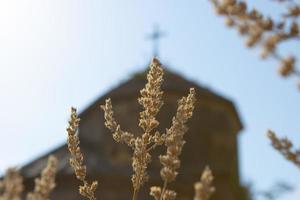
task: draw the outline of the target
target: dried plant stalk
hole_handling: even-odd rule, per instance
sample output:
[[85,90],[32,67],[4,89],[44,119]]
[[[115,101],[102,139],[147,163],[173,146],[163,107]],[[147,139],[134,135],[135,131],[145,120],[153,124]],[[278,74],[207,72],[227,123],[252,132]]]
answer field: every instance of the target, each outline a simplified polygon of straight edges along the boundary
[[213,176],[211,170],[210,171],[209,167],[206,167],[200,179],[200,181],[195,183],[194,185],[195,193],[194,200],[208,200],[213,193],[215,192],[215,188],[212,186]]
[[188,130],[185,124],[190,117],[192,117],[193,112],[194,108],[195,98],[195,91],[192,87],[188,96],[181,99],[178,103],[178,107],[176,115],[173,119],[171,128],[167,129],[166,137],[165,141],[165,145],[167,149],[166,155],[159,156],[160,161],[163,166],[160,172],[162,178],[164,182],[163,188],[162,189],[156,186],[155,186],[150,189],[150,193],[155,199],[166,200],[176,199],[176,192],[171,190],[167,190],[167,184],[175,180],[178,173],[177,170],[180,166],[179,156],[185,143],[183,136]]
[[162,99],[163,92],[161,90],[161,86],[163,79],[163,72],[161,64],[158,59],[154,58],[151,63],[149,72],[147,76],[147,83],[145,86],[145,88],[140,91],[141,96],[138,100],[139,104],[141,104],[144,109],[140,114],[140,118],[139,125],[143,131],[143,135],[134,137],[134,134],[122,130],[119,125],[114,118],[111,100],[109,99],[105,100],[105,105],[102,105],[101,108],[104,112],[105,124],[108,129],[113,133],[113,137],[116,142],[120,142],[126,144],[133,149],[132,164],[134,174],[132,175],[133,191],[133,195],[132,199],[136,200],[138,195],[139,190],[148,179],[148,175],[146,170],[148,165],[151,161],[151,156],[149,152],[154,149],[157,145],[161,145],[164,139],[164,135],[154,130],[159,124],[155,117],[163,104]]
[[86,179],[86,167],[83,163],[83,154],[82,154],[79,146],[80,142],[78,136],[78,129],[80,120],[77,116],[77,112],[75,108],[71,108],[71,116],[69,121],[69,125],[67,129],[68,136],[68,140],[67,141],[69,150],[71,154],[70,163],[75,172],[76,176],[78,180],[82,181],[83,185],[79,187],[79,193],[83,196],[91,200],[96,200],[95,193],[95,191],[98,185],[98,181],[93,181],[92,183],[88,183]]
[[157,200],[163,199],[164,200],[175,200],[177,195],[177,193],[175,191],[166,189],[165,190],[162,195],[162,192],[161,187],[154,186],[150,188],[150,195],[153,196],[154,199]]
[[23,179],[19,172],[19,170],[15,168],[9,168],[6,172],[4,177],[3,179],[0,183],[0,200],[21,200],[21,198],[20,196],[23,191],[24,187],[23,186]]
[[[184,98],[180,101],[178,111],[176,117],[174,117],[172,127],[168,130],[166,134],[162,134],[155,130],[159,124],[156,118],[156,116],[163,104],[162,99],[163,92],[161,91],[161,87],[163,80],[163,71],[162,66],[158,59],[154,58],[151,63],[149,72],[147,75],[147,82],[144,89],[140,91],[141,96],[138,100],[139,104],[141,104],[144,110],[140,114],[139,126],[143,129],[143,135],[134,137],[134,135],[122,130],[113,115],[111,100],[107,99],[101,107],[104,111],[105,123],[106,127],[111,130],[114,139],[118,142],[126,143],[129,147],[133,148],[132,165],[134,173],[132,177],[133,189],[133,195],[132,199],[136,200],[140,189],[147,180],[148,180],[147,167],[151,160],[150,151],[154,149],[157,146],[162,144],[167,138],[166,146],[170,148],[170,152],[175,148],[177,152],[173,152],[171,159],[175,159],[175,162],[179,163],[177,156],[180,154],[182,146],[184,142],[180,140],[187,129],[184,124],[192,114],[194,99],[194,91],[192,88],[190,94],[187,98]],[[168,196],[168,199],[175,199],[176,193],[173,191],[164,189],[163,192],[165,196]],[[168,168],[166,168],[162,170],[167,177]],[[175,168],[171,168],[172,172],[177,173],[175,165]]]
[[[112,132],[113,138],[116,142],[127,144],[133,151],[132,161],[133,173],[132,177],[133,189],[132,199],[137,200],[139,191],[142,186],[148,179],[147,169],[148,165],[151,161],[151,157],[150,153],[155,147],[164,143],[167,148],[167,154],[159,157],[163,167],[161,171],[161,175],[166,184],[162,190],[158,187],[152,187],[151,191],[151,195],[155,197],[160,197],[157,199],[171,200],[176,198],[176,192],[166,188],[167,184],[175,179],[177,175],[177,170],[180,165],[179,155],[185,142],[183,136],[187,130],[185,123],[192,116],[195,100],[195,89],[190,89],[190,94],[179,101],[176,115],[173,119],[171,128],[167,129],[167,132],[162,134],[155,130],[160,123],[156,120],[156,116],[163,104],[162,99],[163,92],[161,91],[161,87],[163,80],[163,71],[162,66],[158,59],[154,58],[151,63],[149,72],[147,75],[147,82],[144,89],[140,91],[141,96],[137,101],[142,105],[143,109],[140,115],[139,125],[143,131],[141,135],[130,133],[121,129],[121,127],[114,117],[113,108],[111,99],[107,99],[104,105],[99,106],[104,112],[105,126]],[[71,113],[71,118],[67,129],[68,135],[68,147],[71,154],[70,162],[75,171],[76,177],[84,183],[80,190],[82,195],[90,199],[95,199],[94,193],[98,182],[94,182],[89,185],[86,180],[86,167],[83,163],[83,156],[80,150],[79,143],[79,139],[77,135],[79,123],[79,119],[77,116],[76,109],[72,108]]]
[[276,135],[272,130],[268,130],[268,136],[270,139],[272,143],[272,146],[282,154],[285,158],[293,163],[297,166],[300,167],[300,150],[294,150],[293,147],[293,143],[287,138],[279,139]]
[[28,194],[27,196],[27,200],[49,200],[49,196],[51,192],[55,187],[55,177],[57,166],[58,161],[57,160],[54,156],[49,156],[47,165],[42,172],[40,178],[36,178],[35,181],[35,186],[34,191]]
[[149,73],[147,75],[147,79],[148,81],[144,88],[140,91],[141,96],[138,100],[139,104],[144,108],[144,111],[140,112],[140,119],[139,126],[143,129],[145,133],[144,135],[148,137],[150,137],[150,132],[159,125],[159,123],[156,119],[155,117],[163,104],[162,99],[163,92],[161,91],[161,87],[163,80],[163,70],[161,66],[161,64],[157,59],[153,59],[151,64]]
[[129,133],[130,132],[125,132],[122,130],[121,129],[120,125],[117,123],[113,115],[113,113],[111,99],[107,99],[105,102],[105,105],[103,105],[100,107],[104,110],[105,126],[109,129],[110,129],[113,134],[113,137],[116,142],[120,143],[124,143],[131,147],[134,147],[135,140],[133,134]]
[[[295,1],[277,0],[287,7],[287,11],[279,16],[279,20],[273,20],[276,18],[267,17],[261,12],[256,9],[248,9],[248,5],[245,1],[229,0],[210,0],[213,4],[217,14],[223,16],[228,27],[235,28],[242,36],[246,37],[246,46],[249,47],[260,46],[262,50],[261,55],[262,58],[272,57],[277,60],[280,64],[278,72],[281,76],[286,77],[292,75],[300,77],[300,73],[298,69],[296,69],[296,60],[294,55],[280,55],[278,49],[279,45],[290,40],[299,41],[300,37],[300,28],[299,24],[300,10],[300,4]],[[298,86],[300,87],[300,81]]]

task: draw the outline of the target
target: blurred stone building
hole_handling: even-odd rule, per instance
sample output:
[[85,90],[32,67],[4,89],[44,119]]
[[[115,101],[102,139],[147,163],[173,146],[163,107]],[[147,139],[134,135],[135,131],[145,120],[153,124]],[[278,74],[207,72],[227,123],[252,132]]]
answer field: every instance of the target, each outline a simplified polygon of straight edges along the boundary
[[[245,190],[240,184],[238,154],[238,134],[243,127],[234,104],[229,100],[193,82],[187,80],[175,73],[165,70],[163,87],[165,104],[158,115],[162,132],[171,125],[171,119],[176,112],[178,99],[187,94],[190,87],[194,87],[197,94],[197,101],[193,118],[188,122],[189,131],[185,136],[186,142],[181,157],[182,165],[176,182],[169,186],[178,192],[178,199],[192,199],[194,192],[193,182],[198,181],[203,170],[206,165],[210,165],[215,177],[214,184],[217,190],[211,200],[247,200]],[[116,119],[122,125],[123,129],[132,132],[141,132],[137,125],[141,106],[136,102],[140,89],[144,87],[146,73],[142,72],[135,75],[129,80],[123,83],[98,99],[79,115],[81,119],[80,132],[81,147],[84,154],[88,170],[88,178],[99,181],[99,187],[97,193],[98,199],[113,200],[123,200],[131,198],[132,186],[130,179],[132,173],[131,164],[131,153],[129,148],[124,145],[114,143],[111,134],[104,125],[103,113],[99,107],[109,96],[112,100]],[[56,190],[52,193],[52,199],[56,200],[65,199],[83,199],[78,193],[78,183],[69,164],[69,154],[66,143],[58,148],[39,158],[22,168],[22,173],[25,177],[25,186],[27,191],[33,189],[34,178],[39,175],[42,169],[46,164],[47,158],[51,153],[59,159]],[[153,156],[153,161],[149,167],[150,179],[140,194],[140,199],[153,199],[148,195],[150,186],[162,184],[159,172],[161,166],[157,158],[159,154],[163,153],[162,149],[158,148]]]

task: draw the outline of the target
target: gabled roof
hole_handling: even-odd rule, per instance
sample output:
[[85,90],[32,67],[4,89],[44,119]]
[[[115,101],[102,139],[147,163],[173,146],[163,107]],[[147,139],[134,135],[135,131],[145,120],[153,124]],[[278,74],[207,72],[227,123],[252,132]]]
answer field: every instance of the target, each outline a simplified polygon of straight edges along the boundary
[[[227,107],[237,125],[237,132],[243,128],[243,126],[237,111],[232,101],[229,100],[204,87],[201,86],[197,83],[186,79],[182,76],[178,74],[167,69],[164,69],[164,79],[162,89],[166,94],[167,92],[181,94],[186,94],[189,88],[195,88],[197,96],[200,98],[204,98],[208,99],[215,100]],[[97,99],[83,111],[79,115],[80,118],[84,118],[84,116],[88,114],[91,110],[98,109],[100,105],[104,103],[105,99],[110,98],[114,99],[114,100],[118,99],[127,98],[130,96],[138,95],[137,94],[138,91],[143,88],[146,82],[145,78],[148,71],[145,71],[134,74],[132,78],[120,84],[115,88],[111,90],[107,93]]]

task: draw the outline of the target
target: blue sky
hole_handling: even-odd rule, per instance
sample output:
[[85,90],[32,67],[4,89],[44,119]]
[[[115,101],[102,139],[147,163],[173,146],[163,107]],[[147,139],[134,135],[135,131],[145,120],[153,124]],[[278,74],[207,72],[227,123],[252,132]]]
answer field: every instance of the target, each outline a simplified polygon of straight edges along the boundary
[[[243,46],[244,42],[235,31],[226,28],[222,18],[215,15],[209,2],[201,0],[182,1],[178,0],[148,0],[142,1],[134,0],[122,1],[112,0],[108,1],[98,0],[31,0],[23,1],[12,0],[0,2],[0,114],[1,127],[0,164],[0,172],[11,165],[22,165],[65,142],[66,137],[65,130],[70,105],[82,110],[95,99],[131,76],[134,72],[144,69],[151,58],[152,44],[144,38],[152,29],[154,24],[158,23],[168,36],[161,41],[160,60],[171,69],[234,101],[246,128],[240,134],[239,141],[241,178],[243,182],[252,182],[259,189],[267,189],[278,181],[285,181],[298,187],[299,192],[281,199],[288,200],[300,197],[300,169],[287,162],[271,148],[265,134],[268,128],[272,128],[281,136],[288,136],[300,145],[300,133],[299,112],[300,93],[296,87],[297,79],[293,78],[286,80],[277,75],[277,63],[272,61],[260,61],[258,51],[248,50]],[[263,2],[255,5],[271,14],[279,10],[275,4]],[[288,53],[300,50],[290,43],[286,48]]]

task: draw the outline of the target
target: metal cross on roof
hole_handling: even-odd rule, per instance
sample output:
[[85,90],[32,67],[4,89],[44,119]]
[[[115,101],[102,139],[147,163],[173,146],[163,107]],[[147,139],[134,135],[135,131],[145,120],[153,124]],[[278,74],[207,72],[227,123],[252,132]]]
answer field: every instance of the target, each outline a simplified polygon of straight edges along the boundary
[[158,25],[155,25],[153,29],[153,32],[151,34],[147,35],[147,39],[152,40],[153,44],[153,56],[155,57],[159,56],[159,40],[166,35],[165,33],[160,30]]

